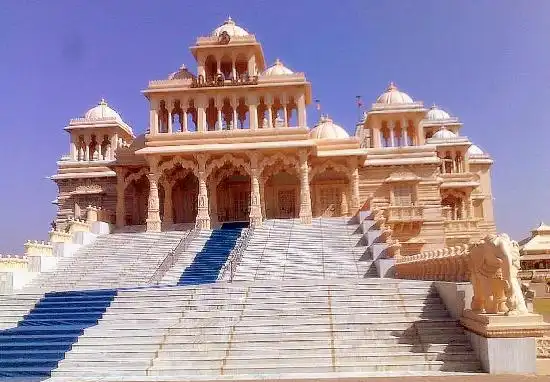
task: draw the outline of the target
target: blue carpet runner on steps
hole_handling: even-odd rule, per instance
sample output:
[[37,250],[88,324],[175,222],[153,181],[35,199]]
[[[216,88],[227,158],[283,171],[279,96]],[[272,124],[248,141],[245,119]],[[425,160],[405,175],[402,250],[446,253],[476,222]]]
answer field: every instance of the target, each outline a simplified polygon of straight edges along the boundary
[[248,222],[233,222],[231,223],[224,223],[220,229],[213,230],[210,237],[205,244],[203,248],[195,257],[192,263],[184,271],[180,277],[177,285],[193,285],[216,282],[221,269],[227,260],[230,253],[234,247],[244,228],[248,227]]
[[50,377],[51,371],[58,366],[58,362],[64,358],[66,353],[83,333],[86,328],[96,325],[117,294],[117,290],[93,290],[85,291],[51,292],[46,294],[22,320],[18,322],[16,327],[0,331],[0,380],[21,380],[30,381]]

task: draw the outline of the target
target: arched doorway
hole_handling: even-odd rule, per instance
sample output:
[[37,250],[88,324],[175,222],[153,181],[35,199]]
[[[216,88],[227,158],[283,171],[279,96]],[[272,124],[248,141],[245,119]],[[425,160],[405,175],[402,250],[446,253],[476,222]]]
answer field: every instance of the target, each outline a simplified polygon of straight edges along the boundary
[[266,218],[296,218],[299,216],[300,198],[300,182],[296,174],[290,173],[284,170],[282,170],[274,173],[266,179],[265,186],[264,196],[266,207]]
[[126,213],[125,220],[125,225],[141,225],[146,224],[148,209],[149,181],[146,175],[143,175],[139,178],[131,181],[127,186],[125,190],[125,209]]
[[216,186],[217,216],[219,222],[242,221],[249,221],[250,205],[251,180],[249,175],[239,168],[231,168],[225,167],[217,171],[216,179],[220,179]]
[[196,221],[198,201],[198,178],[191,172],[187,172],[176,179],[172,189],[172,197],[173,219],[174,223],[193,223]]

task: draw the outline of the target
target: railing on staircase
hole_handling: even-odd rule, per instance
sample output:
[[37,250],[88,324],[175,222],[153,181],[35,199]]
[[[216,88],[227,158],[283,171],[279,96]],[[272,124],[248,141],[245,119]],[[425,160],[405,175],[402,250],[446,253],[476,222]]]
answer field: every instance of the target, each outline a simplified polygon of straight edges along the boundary
[[415,255],[403,256],[396,258],[396,274],[398,278],[408,279],[423,280],[454,281],[469,281],[470,277],[469,273],[468,264],[470,253],[470,246],[466,244],[448,248],[440,249],[433,251],[425,251]]
[[193,228],[168,255],[167,255],[151,277],[148,284],[157,284],[162,278],[166,273],[178,260],[180,254],[186,251],[193,240],[197,237],[200,232],[200,228]]
[[223,280],[228,271],[229,275],[228,281],[232,282],[237,267],[240,262],[245,251],[252,236],[254,228],[251,227],[244,230],[235,246],[230,253],[228,259],[218,277],[218,280]]

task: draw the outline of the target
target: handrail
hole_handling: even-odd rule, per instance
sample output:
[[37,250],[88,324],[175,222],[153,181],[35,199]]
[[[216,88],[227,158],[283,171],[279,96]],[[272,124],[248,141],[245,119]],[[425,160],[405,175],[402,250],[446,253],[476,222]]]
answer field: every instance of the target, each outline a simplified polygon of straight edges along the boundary
[[181,253],[186,251],[193,240],[200,232],[200,228],[192,228],[185,237],[181,239],[177,246],[167,255],[159,266],[149,280],[148,284],[155,284],[159,282],[166,273],[177,261]]
[[245,251],[252,236],[254,228],[250,226],[250,228],[244,230],[236,244],[230,253],[228,259],[218,277],[218,280],[222,280],[228,271],[230,272],[228,281],[232,282],[237,267],[240,262]]

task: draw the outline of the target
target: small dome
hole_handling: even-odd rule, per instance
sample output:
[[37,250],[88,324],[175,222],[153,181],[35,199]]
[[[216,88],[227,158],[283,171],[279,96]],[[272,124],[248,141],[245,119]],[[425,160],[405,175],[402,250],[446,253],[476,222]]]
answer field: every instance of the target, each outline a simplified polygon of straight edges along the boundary
[[229,16],[228,18],[222,25],[218,27],[212,32],[212,36],[218,37],[219,36],[224,32],[228,32],[227,33],[230,37],[237,36],[248,36],[249,34],[246,30],[241,27],[237,26],[233,20]]
[[323,115],[314,129],[310,133],[310,137],[313,139],[344,139],[349,138],[349,134],[340,126],[333,123],[332,119],[327,116]]
[[377,98],[376,103],[383,104],[410,104],[414,103],[413,99],[407,94],[398,90],[394,83],[392,81],[386,90],[386,91]]
[[485,153],[477,145],[473,144],[468,148],[466,155],[467,153],[467,156],[478,156],[485,155]]
[[444,126],[442,128],[435,133],[432,137],[432,138],[439,139],[452,139],[457,137],[457,135],[451,131],[449,130]]
[[425,118],[426,120],[435,121],[446,120],[451,119],[450,115],[445,111],[439,108],[434,104],[427,113]]
[[97,106],[90,109],[85,113],[84,118],[90,120],[112,119],[116,119],[118,121],[122,122],[121,116],[114,110],[108,106],[108,105],[103,98]]
[[262,74],[263,76],[282,75],[289,75],[294,73],[294,72],[285,66],[283,64],[279,59],[277,59],[274,64],[266,69]]
[[190,72],[186,67],[185,65],[181,65],[181,66],[177,71],[170,74],[168,78],[169,80],[180,79],[191,79],[195,78],[195,75]]

